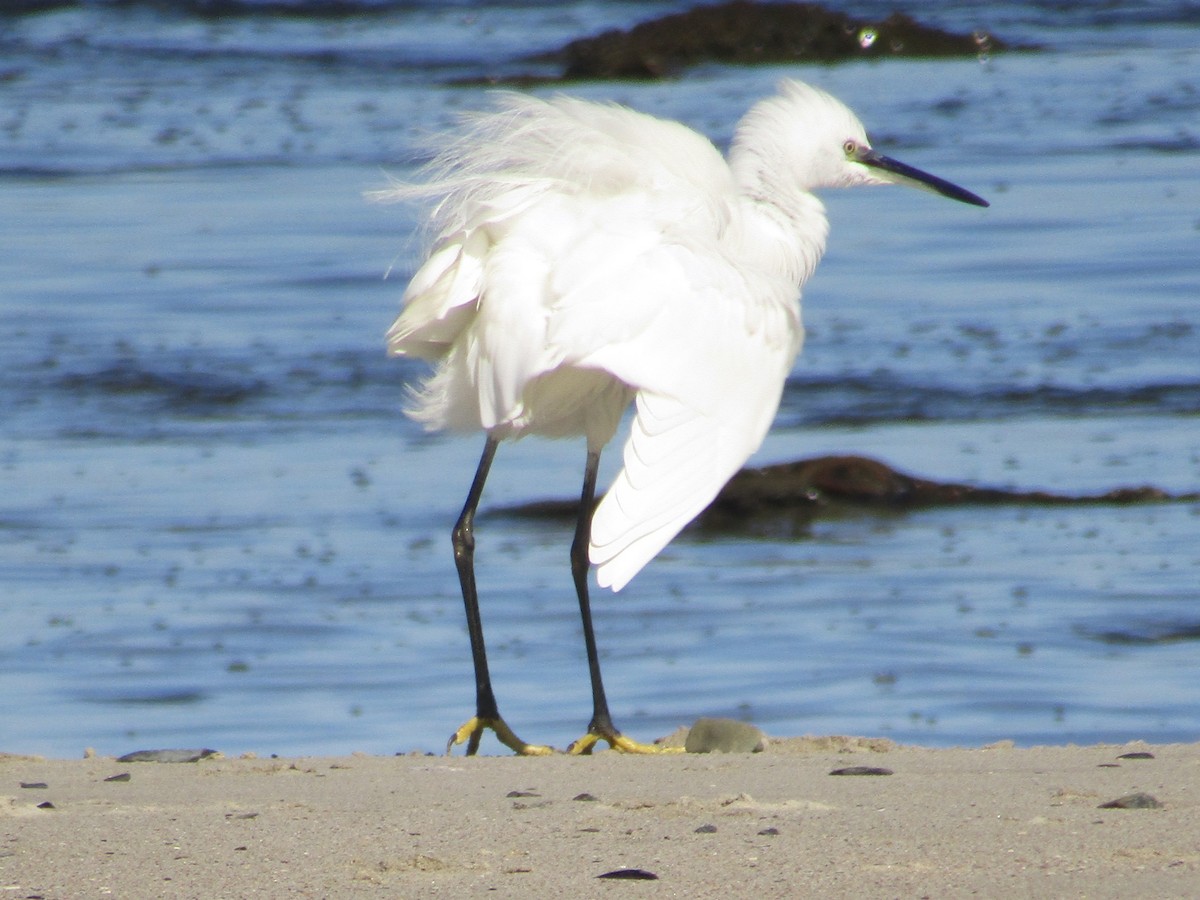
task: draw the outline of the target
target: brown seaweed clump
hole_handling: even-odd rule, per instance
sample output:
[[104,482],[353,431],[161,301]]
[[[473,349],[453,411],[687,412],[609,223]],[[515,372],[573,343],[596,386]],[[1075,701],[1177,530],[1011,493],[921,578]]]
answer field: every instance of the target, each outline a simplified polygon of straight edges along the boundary
[[[1041,491],[1027,491],[935,481],[907,474],[874,459],[853,455],[818,457],[739,471],[694,523],[703,531],[729,533],[802,533],[814,519],[854,511],[897,512],[941,506],[1018,504],[1035,506],[1084,505],[1120,505],[1200,500],[1200,494],[1173,495],[1154,486],[1124,487],[1098,494],[1067,495]],[[526,518],[575,518],[579,501],[547,500],[507,508],[500,513]]]
[[1042,491],[1025,491],[930,480],[910,475],[869,457],[846,455],[818,457],[739,471],[698,519],[702,528],[715,531],[772,530],[789,525],[801,528],[814,518],[839,510],[858,509],[896,512],[941,506],[1014,504],[1040,506],[1075,505],[1118,505],[1169,501],[1193,497],[1175,497],[1154,486],[1125,487],[1090,495],[1065,495]]

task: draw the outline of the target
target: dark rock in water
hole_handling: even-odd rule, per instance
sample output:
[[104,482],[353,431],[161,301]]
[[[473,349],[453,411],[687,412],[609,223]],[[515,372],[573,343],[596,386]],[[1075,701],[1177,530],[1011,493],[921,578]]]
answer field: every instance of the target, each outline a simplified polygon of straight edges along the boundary
[[556,52],[540,55],[537,59],[561,63],[564,79],[660,78],[697,63],[709,61],[739,65],[793,62],[835,62],[853,59],[898,56],[914,57],[977,56],[1005,48],[1004,42],[983,33],[959,35],[919,23],[900,11],[879,22],[869,22],[811,3],[757,3],[735,0],[721,4],[701,7],[642,23],[627,31],[611,30],[589,38],[574,40]]
[[[1070,505],[1075,504],[1108,505],[1198,500],[1200,494],[1173,495],[1152,486],[1121,488],[1095,495],[1064,495],[1041,491],[1019,491],[934,481],[902,473],[879,461],[861,456],[828,456],[744,470],[736,474],[694,524],[705,531],[768,532],[800,532],[815,518],[858,510],[901,511],[938,506],[982,504]],[[547,500],[506,508],[501,514],[543,519],[573,519],[577,514],[579,501]]]
[[[1074,631],[1082,637],[1112,646],[1151,646],[1200,641],[1200,625],[1193,617],[1141,624],[1137,626],[1119,630],[1094,630],[1079,625]],[[1135,754],[1118,758],[1145,758]]]

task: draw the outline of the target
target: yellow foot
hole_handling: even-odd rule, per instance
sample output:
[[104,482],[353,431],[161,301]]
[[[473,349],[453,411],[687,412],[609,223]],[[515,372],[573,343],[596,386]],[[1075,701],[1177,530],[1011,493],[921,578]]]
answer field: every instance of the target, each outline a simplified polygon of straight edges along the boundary
[[453,747],[467,742],[466,755],[475,755],[484,731],[489,730],[493,731],[500,742],[519,755],[539,756],[552,754],[556,752],[552,747],[528,744],[520,739],[500,717],[486,718],[474,716],[460,727],[451,737],[447,744],[446,755],[450,755]]
[[678,753],[684,752],[683,747],[665,747],[654,744],[643,744],[630,739],[614,729],[593,729],[569,746],[567,752],[572,755],[590,755],[598,742],[602,740],[608,743],[613,750],[624,753],[643,754]]

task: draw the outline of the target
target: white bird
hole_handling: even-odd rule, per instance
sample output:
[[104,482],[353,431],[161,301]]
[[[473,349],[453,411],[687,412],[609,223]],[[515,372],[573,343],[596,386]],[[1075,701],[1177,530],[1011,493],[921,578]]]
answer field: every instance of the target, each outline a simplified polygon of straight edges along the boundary
[[[483,430],[484,451],[452,539],[466,610],[476,676],[476,714],[452,735],[446,751],[463,741],[472,755],[487,728],[519,754],[552,752],[520,740],[500,717],[488,671],[473,568],[473,519],[498,442],[528,435],[586,437],[587,453],[580,510],[570,557],[582,618],[595,707],[587,734],[569,749],[587,753],[599,739],[631,753],[655,749],[624,737],[612,723],[602,684],[588,598],[589,560],[600,585],[618,591],[708,504],[763,440],[777,410],[783,386],[801,346],[800,289],[823,254],[829,225],[817,189],[904,182],[980,207],[989,204],[968,191],[875,152],[857,116],[834,97],[810,85],[786,80],[776,95],[756,103],[739,123],[726,160],[707,138],[683,125],[624,108],[562,96],[547,100],[510,93],[498,95],[493,110],[469,116],[441,147],[422,185],[394,184],[380,199],[431,199],[432,248],[405,291],[402,312],[386,334],[389,353],[435,361],[435,371],[414,395],[409,414],[429,429]],[[620,471],[597,507],[594,502],[599,457],[632,401],[636,408]]]

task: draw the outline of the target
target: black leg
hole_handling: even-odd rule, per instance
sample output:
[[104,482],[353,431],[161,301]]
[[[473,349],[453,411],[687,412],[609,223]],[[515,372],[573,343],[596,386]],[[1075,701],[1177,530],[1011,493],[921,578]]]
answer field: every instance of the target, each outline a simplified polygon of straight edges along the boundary
[[594,513],[596,483],[600,454],[589,450],[586,462],[581,500],[574,538],[571,549],[571,567],[581,613],[593,698],[593,714],[587,733],[568,748],[572,754],[590,754],[597,742],[604,740],[615,750],[632,753],[682,752],[682,748],[667,748],[641,744],[621,734],[612,721],[603,685],[590,608],[589,589],[589,575],[590,567],[588,553],[592,518]]
[[593,699],[593,715],[589,728],[589,733],[602,734],[616,733],[608,707],[602,679],[590,608],[589,589],[589,569],[588,548],[590,540],[591,523],[595,502],[595,489],[600,453],[589,451],[586,462],[581,500],[574,538],[571,549],[571,568],[581,613]]
[[[486,480],[499,442],[490,436],[487,440],[463,510],[452,531],[452,546],[463,597],[476,679],[476,716],[481,719],[494,719],[499,717],[498,710],[490,680],[473,566],[475,542],[473,528],[474,519]],[[472,740],[467,753],[473,753],[478,743],[478,734]]]
[[474,518],[498,444],[497,440],[489,436],[487,440],[463,510],[452,532],[452,545],[464,602],[476,681],[476,714],[450,737],[447,747],[447,754],[455,744],[467,742],[466,755],[473,755],[477,752],[483,732],[490,728],[502,743],[520,754],[539,755],[554,752],[548,747],[527,744],[515,735],[500,716],[492,687],[487,660],[473,564],[475,543],[473,529]]

